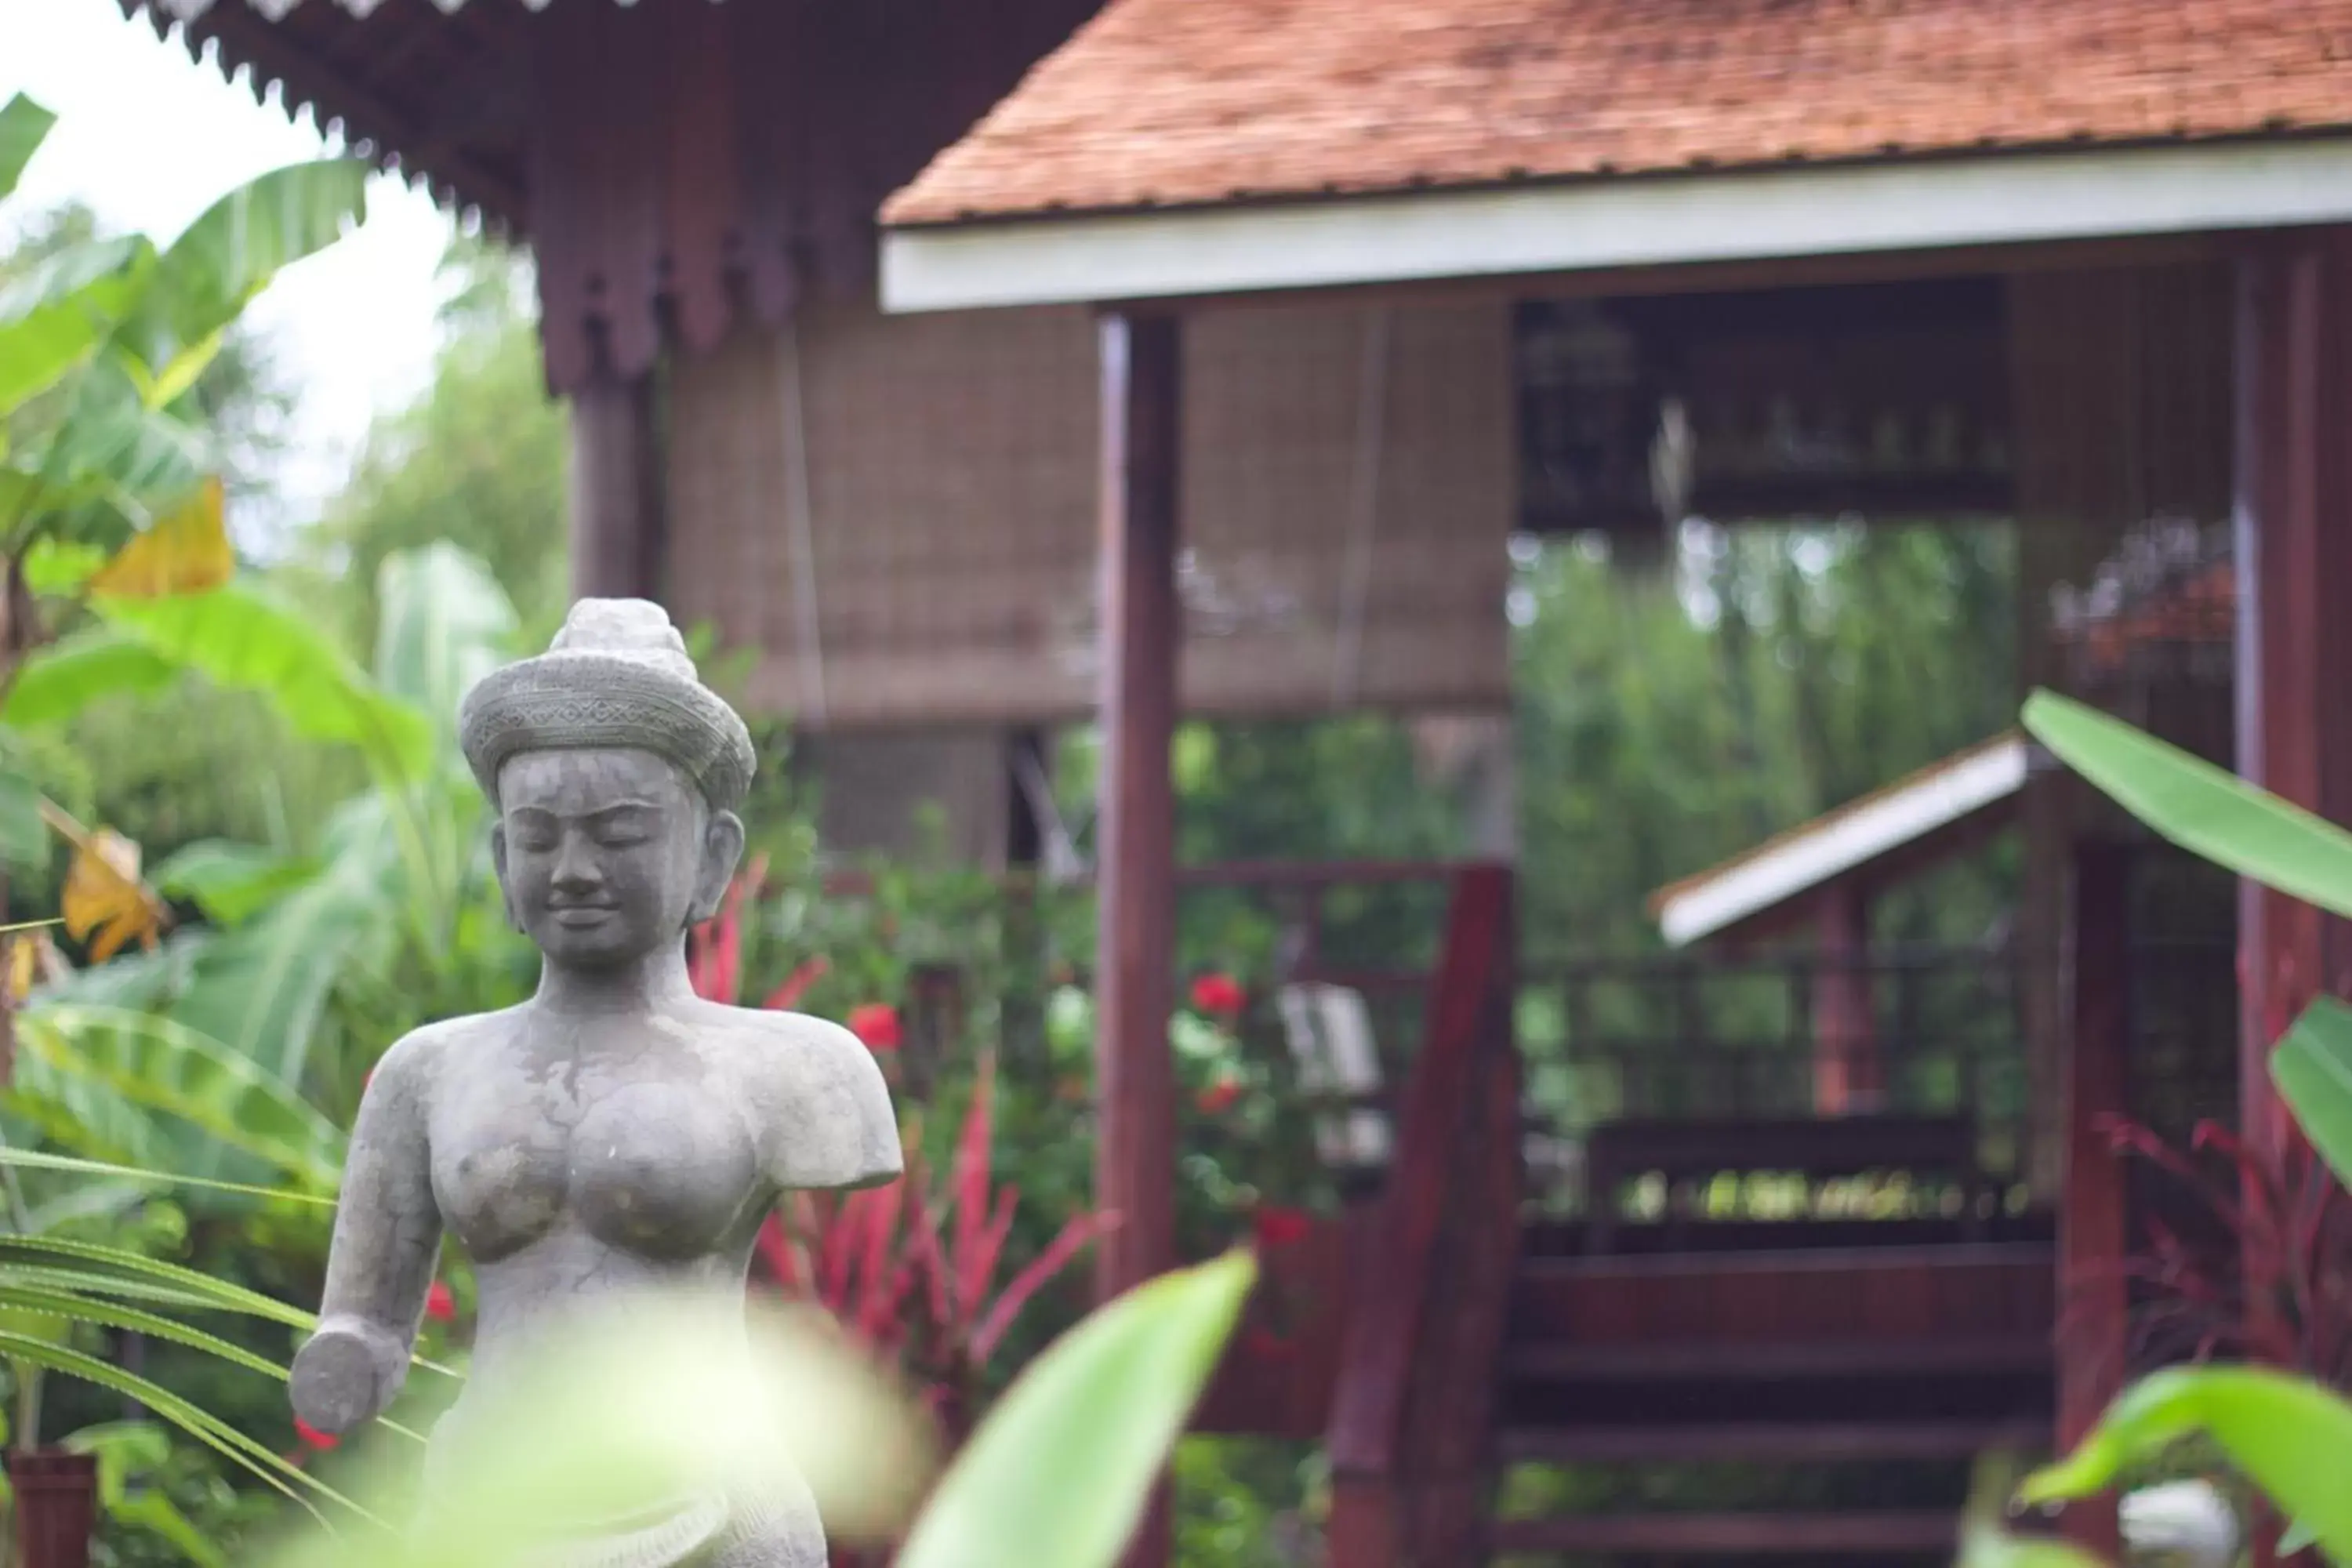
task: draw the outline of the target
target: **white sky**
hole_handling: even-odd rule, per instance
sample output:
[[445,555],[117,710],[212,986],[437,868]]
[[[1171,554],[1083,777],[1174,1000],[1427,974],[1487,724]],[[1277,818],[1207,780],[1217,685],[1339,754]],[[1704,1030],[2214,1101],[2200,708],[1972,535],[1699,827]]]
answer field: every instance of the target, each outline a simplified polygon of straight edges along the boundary
[[[93,208],[110,227],[169,239],[226,190],[260,173],[327,152],[316,129],[290,122],[275,100],[257,106],[248,89],[122,16],[114,0],[0,0],[0,102],[23,90],[61,117],[8,205],[19,214],[77,199]],[[411,397],[425,382],[435,347],[436,268],[449,234],[449,221],[423,195],[381,176],[372,184],[368,223],[335,247],[287,271],[247,314],[268,336],[282,375],[298,395],[295,455],[278,485],[294,521],[335,489],[372,413]]]

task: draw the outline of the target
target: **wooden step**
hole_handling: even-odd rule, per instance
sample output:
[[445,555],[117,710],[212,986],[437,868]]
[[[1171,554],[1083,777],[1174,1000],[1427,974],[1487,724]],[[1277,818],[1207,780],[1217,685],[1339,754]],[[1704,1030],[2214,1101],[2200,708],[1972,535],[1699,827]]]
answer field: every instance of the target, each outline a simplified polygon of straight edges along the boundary
[[[1963,1245],[1970,1238],[1958,1218],[1889,1219],[1714,1220],[1675,1225],[1660,1221],[1622,1221],[1614,1227],[1611,1256],[1843,1249]],[[1522,1257],[1529,1262],[1592,1257],[1590,1221],[1534,1218],[1522,1225]],[[2049,1213],[1989,1217],[1982,1225],[1981,1242],[2053,1244],[2054,1225]]]
[[1968,1245],[1534,1259],[1523,1261],[1513,1281],[1511,1320],[1515,1337],[1596,1342],[1658,1340],[1937,1339],[1957,1334],[2049,1334],[2055,1317],[2055,1260],[2050,1247],[2027,1242]]
[[1491,1527],[1488,1541],[1493,1552],[1706,1555],[1790,1554],[1872,1556],[1952,1552],[1958,1541],[1958,1520],[1955,1511],[1839,1513],[1699,1513],[1566,1517],[1498,1521]]
[[1759,1343],[1715,1341],[1684,1343],[1526,1343],[1508,1349],[1504,1359],[1507,1375],[1534,1379],[1623,1382],[1747,1381],[2050,1373],[2054,1363],[2052,1344],[2042,1336],[1994,1336],[1885,1341],[1854,1340]]
[[2047,1420],[1990,1421],[1798,1423],[1742,1422],[1673,1425],[1506,1429],[1496,1436],[1496,1456],[1505,1463],[1598,1464],[1759,1459],[1795,1464],[1850,1461],[1967,1458],[1992,1449],[2046,1452],[2053,1437]]

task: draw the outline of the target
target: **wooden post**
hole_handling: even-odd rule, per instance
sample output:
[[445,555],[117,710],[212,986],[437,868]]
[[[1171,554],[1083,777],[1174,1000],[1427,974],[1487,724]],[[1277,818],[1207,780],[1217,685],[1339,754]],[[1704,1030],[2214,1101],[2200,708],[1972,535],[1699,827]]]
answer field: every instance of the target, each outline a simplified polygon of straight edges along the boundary
[[[2336,822],[2352,821],[2352,697],[2344,679],[2352,645],[2352,474],[2343,437],[2352,411],[2352,232],[2339,226],[2252,241],[2239,264],[2236,482],[2238,766],[2242,775]],[[2239,939],[2241,1130],[2256,1157],[2274,1156],[2288,1140],[2290,1122],[2269,1081],[2268,1057],[2278,1037],[2319,992],[2352,996],[2352,925],[2248,882],[2241,886]],[[2250,1292],[2249,1338],[2253,1346],[2285,1346],[2286,1328],[2261,1297]],[[2272,1535],[2257,1535],[2255,1562],[2273,1561]]]
[[1814,1027],[1815,1110],[1822,1117],[1834,1117],[1879,1109],[1883,1074],[1877,1056],[1873,977],[1869,965],[1869,901],[1861,889],[1850,881],[1839,881],[1823,888],[1818,906],[1818,937],[1811,1010]]
[[620,382],[594,382],[577,390],[571,397],[570,542],[573,596],[654,597],[657,595],[663,511],[659,437],[652,377]]
[[[1097,1205],[1120,1215],[1119,1225],[1097,1244],[1097,1295],[1107,1300],[1174,1265],[1175,1087],[1168,1029],[1174,999],[1174,819],[1171,757],[1181,641],[1176,575],[1179,500],[1181,321],[1172,317],[1111,314],[1101,321],[1101,724],[1104,741],[1097,880]],[[1129,1549],[1129,1568],[1155,1568],[1168,1560],[1169,1536],[1164,1497]]]
[[[2264,242],[2248,253],[2240,268],[2237,542],[2239,772],[2278,795],[2339,822],[2352,818],[2352,704],[2343,677],[2352,662],[2352,488],[2342,439],[2352,404],[2352,230],[2338,227]],[[2242,1091],[2249,1134],[2273,1143],[2281,1129],[2266,1071],[2270,1046],[2319,991],[2352,995],[2352,943],[2346,926],[2303,903],[2246,885],[2241,924]]]
[[[2125,1113],[2129,1029],[2129,849],[2115,841],[2079,838],[2074,848],[2069,936],[2073,963],[2073,1023],[2063,1047],[2064,1163],[2059,1216],[2059,1446],[2065,1453],[2083,1438],[2124,1384],[2128,1343],[2128,1291],[2123,1267],[2128,1243],[2126,1173],[2100,1126],[2101,1119]],[[2103,1500],[2068,1508],[2065,1531],[2075,1542],[2107,1561],[2120,1556],[2116,1503]]]

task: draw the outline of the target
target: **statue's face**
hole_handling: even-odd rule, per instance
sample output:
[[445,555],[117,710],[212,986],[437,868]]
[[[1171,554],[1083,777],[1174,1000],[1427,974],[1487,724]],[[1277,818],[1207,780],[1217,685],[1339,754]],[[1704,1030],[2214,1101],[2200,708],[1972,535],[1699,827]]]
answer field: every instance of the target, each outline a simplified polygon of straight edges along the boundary
[[688,926],[714,910],[741,851],[741,825],[730,814],[710,812],[681,772],[657,754],[637,750],[527,752],[508,761],[499,777],[500,818],[494,831],[493,850],[511,915],[550,962],[572,967],[598,968],[630,963],[678,939]]

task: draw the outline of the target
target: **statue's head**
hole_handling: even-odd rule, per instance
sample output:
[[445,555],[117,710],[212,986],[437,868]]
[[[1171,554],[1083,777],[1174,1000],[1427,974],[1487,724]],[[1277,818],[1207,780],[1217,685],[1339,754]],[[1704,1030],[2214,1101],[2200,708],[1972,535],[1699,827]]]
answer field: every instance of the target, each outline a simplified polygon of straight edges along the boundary
[[670,942],[717,909],[743,849],[743,827],[735,812],[748,788],[756,762],[745,724],[728,704],[701,683],[678,633],[659,606],[642,600],[581,600],[545,654],[497,670],[469,691],[460,710],[460,738],[467,758],[497,814],[492,847],[509,913],[551,963],[593,969],[631,963]]

